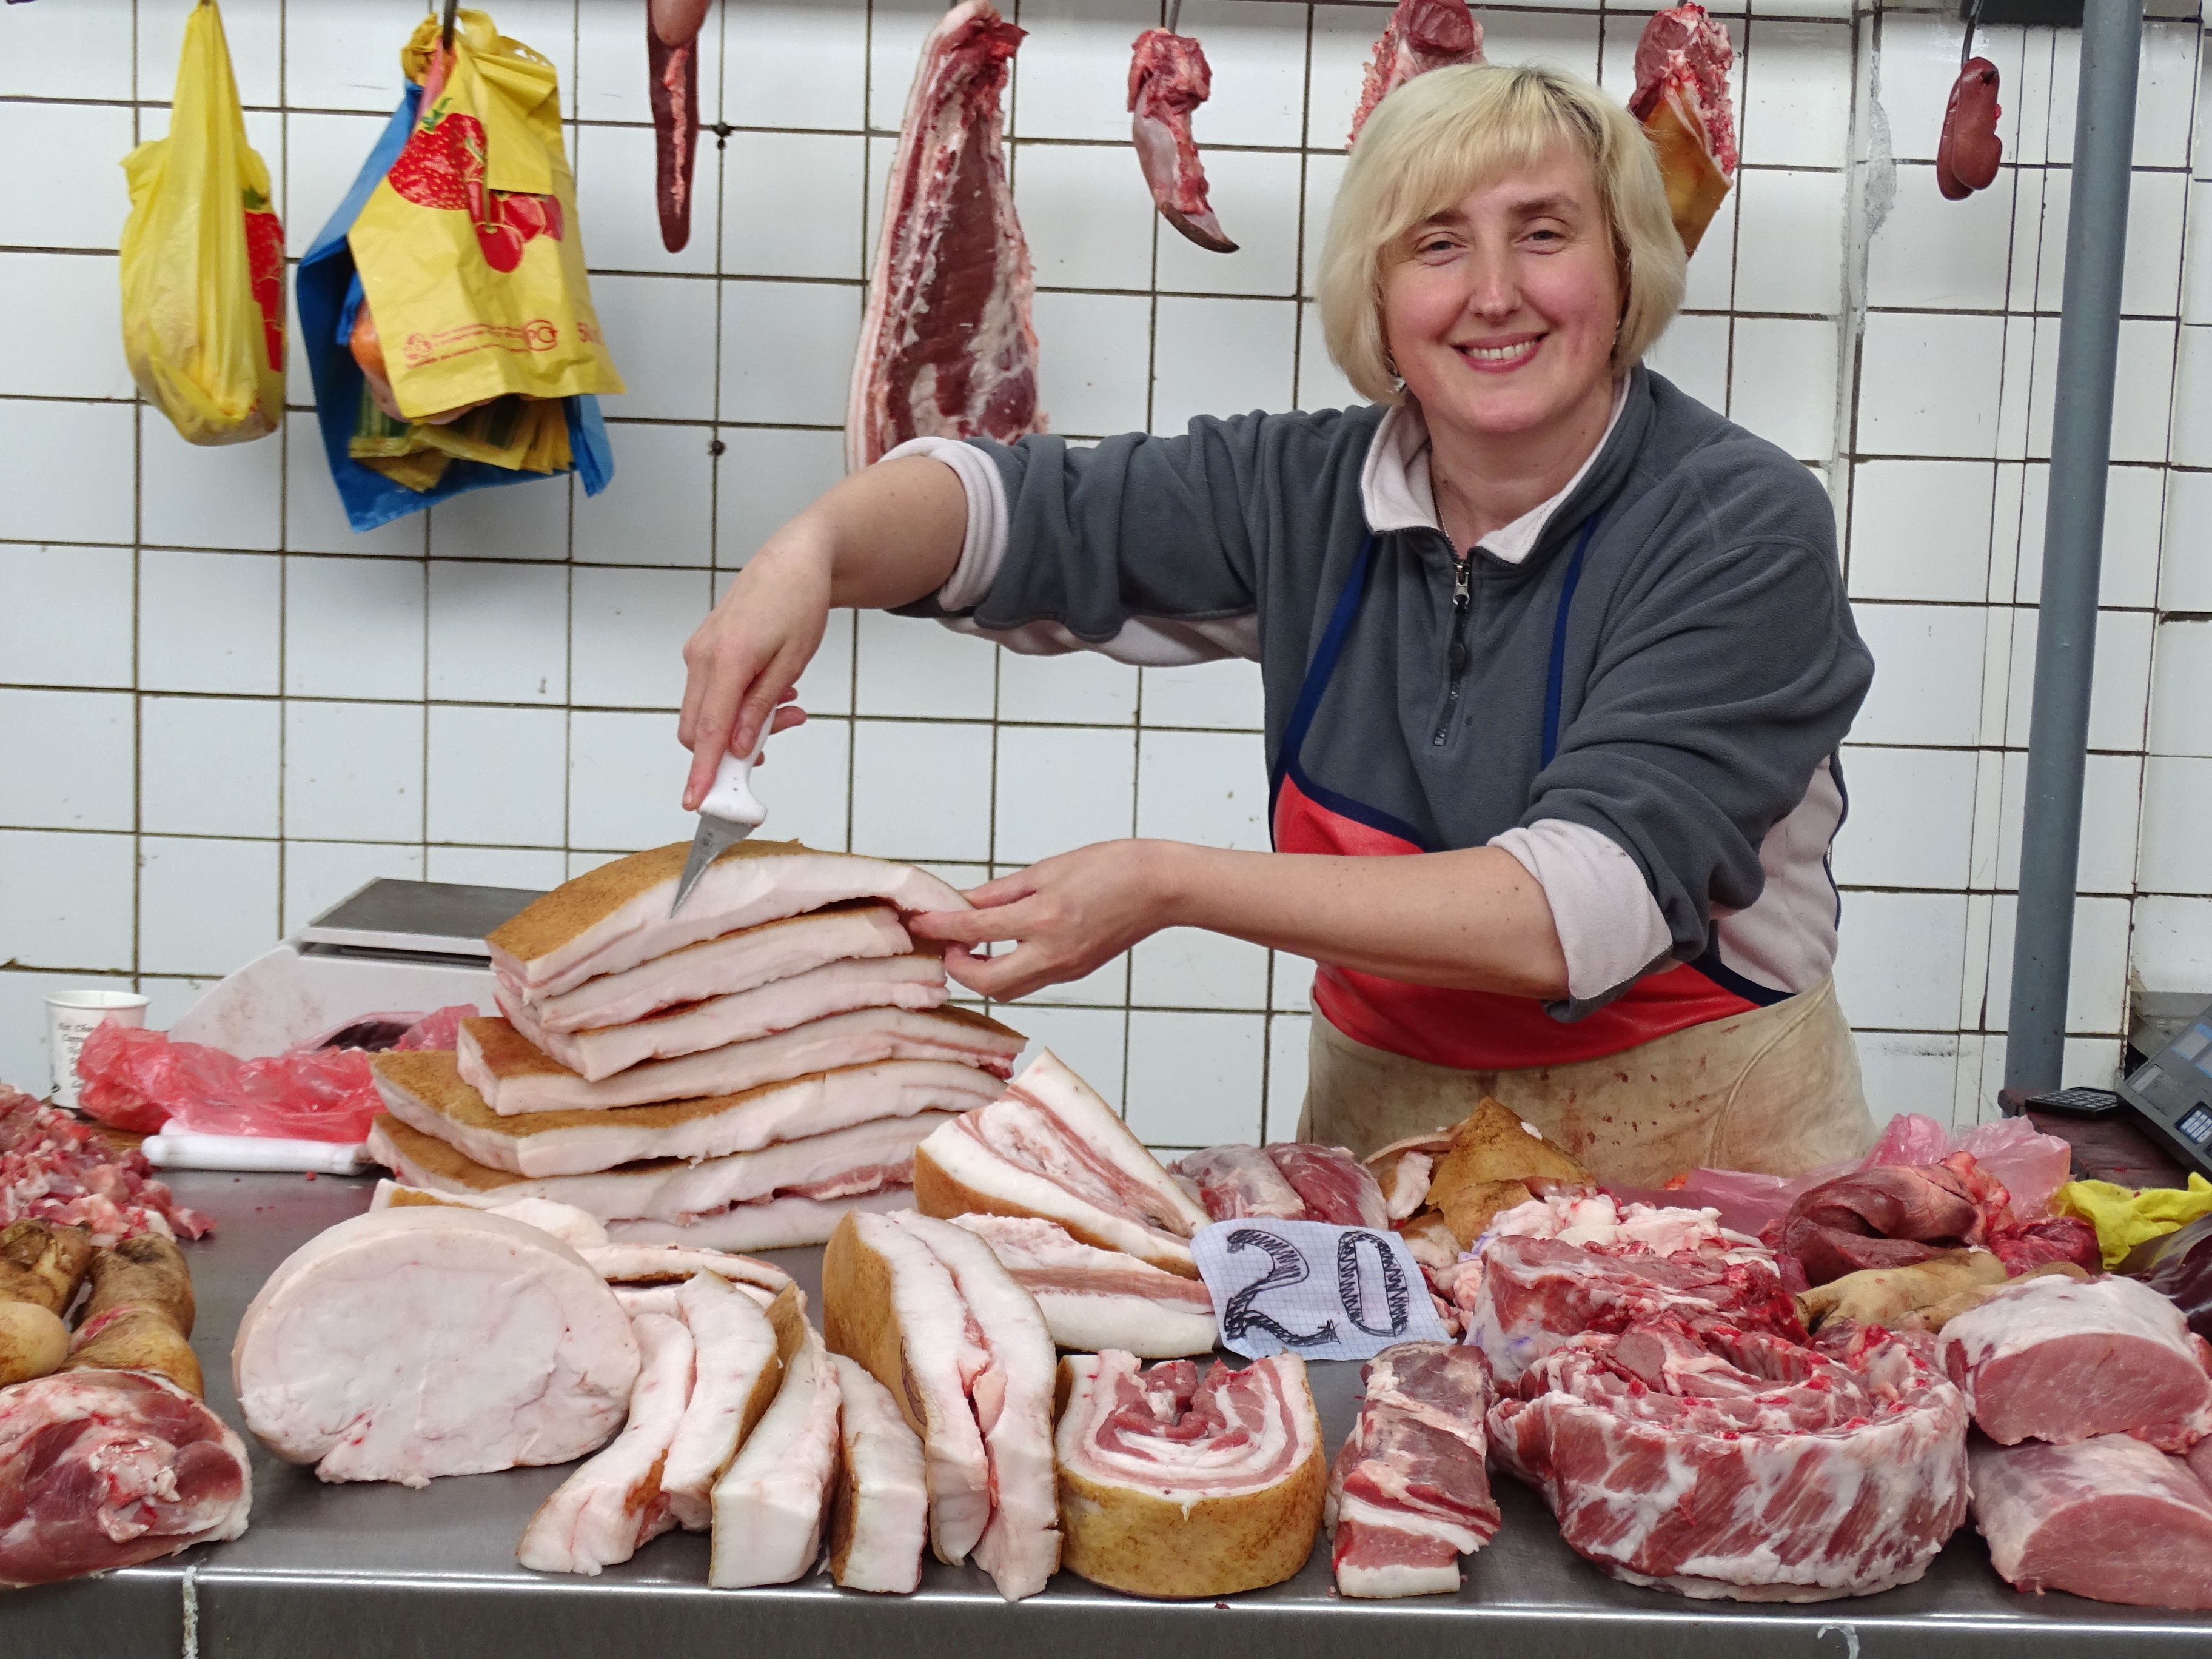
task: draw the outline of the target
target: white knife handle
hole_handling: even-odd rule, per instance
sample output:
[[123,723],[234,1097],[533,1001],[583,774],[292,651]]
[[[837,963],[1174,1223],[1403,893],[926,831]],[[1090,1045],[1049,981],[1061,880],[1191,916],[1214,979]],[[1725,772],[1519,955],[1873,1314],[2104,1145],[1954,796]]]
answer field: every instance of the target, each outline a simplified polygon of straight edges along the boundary
[[701,812],[751,828],[762,824],[768,812],[751,789],[750,774],[765,747],[768,733],[764,729],[758,744],[750,757],[725,751],[719,763],[714,783],[698,807]]

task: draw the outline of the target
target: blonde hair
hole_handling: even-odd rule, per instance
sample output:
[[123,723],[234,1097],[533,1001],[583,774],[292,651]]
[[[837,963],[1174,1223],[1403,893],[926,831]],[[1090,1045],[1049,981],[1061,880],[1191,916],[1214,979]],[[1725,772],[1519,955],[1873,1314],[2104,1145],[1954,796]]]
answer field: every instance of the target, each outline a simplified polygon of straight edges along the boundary
[[1681,303],[1686,261],[1652,149],[1640,125],[1619,102],[1581,78],[1545,67],[1481,64],[1444,67],[1419,76],[1386,97],[1359,133],[1330,218],[1318,283],[1321,319],[1329,354],[1359,393],[1376,402],[1396,403],[1401,396],[1390,362],[1382,319],[1382,270],[1399,239],[1483,183],[1536,166],[1561,137],[1573,143],[1592,163],[1621,276],[1625,302],[1612,361],[1616,369],[1634,366],[1662,331]]

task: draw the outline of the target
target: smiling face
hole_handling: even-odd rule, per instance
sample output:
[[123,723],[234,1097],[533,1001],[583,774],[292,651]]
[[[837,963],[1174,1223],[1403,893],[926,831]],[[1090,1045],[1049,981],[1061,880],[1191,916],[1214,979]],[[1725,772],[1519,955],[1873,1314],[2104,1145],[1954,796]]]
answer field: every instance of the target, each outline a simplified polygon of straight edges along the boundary
[[1454,428],[1476,440],[1540,439],[1550,432],[1569,432],[1610,410],[1613,343],[1623,303],[1617,259],[1595,169],[1578,147],[1562,138],[1534,166],[1478,186],[1461,200],[1413,228],[1386,257],[1382,276],[1382,326],[1396,368],[1433,427]]

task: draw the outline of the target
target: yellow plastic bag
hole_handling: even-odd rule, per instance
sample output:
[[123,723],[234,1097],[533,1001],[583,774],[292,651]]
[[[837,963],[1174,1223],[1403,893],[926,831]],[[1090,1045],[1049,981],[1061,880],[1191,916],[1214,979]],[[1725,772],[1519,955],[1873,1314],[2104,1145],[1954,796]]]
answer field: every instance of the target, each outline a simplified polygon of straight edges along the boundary
[[202,0],[187,21],[168,137],[137,146],[124,161],[132,206],[120,243],[124,343],[131,372],[145,398],[166,413],[188,442],[210,446],[248,441],[274,431],[283,414],[284,386],[283,244],[265,165],[248,145],[218,7]]
[[2114,1268],[2134,1247],[2212,1213],[2212,1185],[2200,1174],[2191,1172],[2186,1188],[2132,1189],[2100,1181],[2081,1180],[2062,1184],[2054,1197],[2054,1211],[2088,1220],[2097,1231],[2104,1267]]
[[556,70],[521,43],[499,35],[486,13],[459,11],[451,61],[438,48],[439,22],[426,18],[401,55],[407,77],[424,86],[419,119],[402,153],[362,208],[347,238],[382,347],[385,368],[399,409],[410,421],[513,392],[545,399],[624,390],[604,343],[591,301],[576,222],[574,181],[562,143]]

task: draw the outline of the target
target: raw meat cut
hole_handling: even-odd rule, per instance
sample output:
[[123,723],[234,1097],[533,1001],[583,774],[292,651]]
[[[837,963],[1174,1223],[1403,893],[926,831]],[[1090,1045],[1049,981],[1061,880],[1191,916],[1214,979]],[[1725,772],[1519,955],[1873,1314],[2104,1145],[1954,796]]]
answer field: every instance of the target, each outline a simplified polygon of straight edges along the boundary
[[1805,1192],[1793,1205],[1780,1230],[1779,1249],[1800,1261],[1809,1285],[1821,1285],[1851,1271],[1912,1265],[1944,1250],[1984,1245],[1991,1228],[2011,1218],[2004,1190],[1980,1174],[1970,1155],[1954,1154],[1940,1164],[1919,1166],[1881,1165],[1835,1179]]
[[595,976],[620,973],[701,941],[855,898],[881,898],[903,912],[969,908],[968,902],[941,879],[911,866],[753,837],[727,848],[701,876],[679,915],[670,915],[676,885],[691,848],[686,841],[633,854],[587,872],[540,897],[486,937],[495,974],[539,998],[562,995]]
[[517,1547],[517,1560],[526,1569],[598,1576],[605,1566],[628,1560],[642,1544],[678,1524],[661,1486],[663,1465],[685,1413],[693,1382],[694,1339],[678,1319],[647,1313],[632,1320],[641,1359],[623,1428],[612,1442],[570,1475],[533,1513]]
[[915,1152],[916,1206],[925,1214],[944,1218],[969,1213],[1032,1215],[1055,1221],[1080,1242],[1126,1253],[1185,1277],[1198,1277],[1187,1240],[1211,1218],[1175,1182],[1103,1101],[1048,1049],[1010,1082],[1006,1097],[948,1123]]
[[386,1480],[419,1487],[434,1477],[567,1462],[597,1449],[619,1429],[640,1364],[636,1341],[615,1294],[575,1251],[525,1224],[458,1206],[413,1206],[371,1212],[330,1228],[294,1253],[270,1276],[241,1318],[232,1358],[237,1392],[247,1427],[280,1457],[314,1467],[323,1480]]
[[2114,1433],[2063,1446],[2033,1442],[2003,1449],[1977,1439],[1970,1448],[1973,1514],[1997,1572],[2016,1589],[2038,1593],[2054,1589],[2096,1600],[2142,1607],[2212,1611],[2212,1492],[2187,1462],[2128,1436]]
[[481,1165],[442,1139],[426,1135],[389,1115],[377,1118],[368,1139],[368,1155],[410,1184],[429,1190],[546,1199],[580,1208],[605,1221],[632,1218],[676,1223],[784,1193],[823,1200],[877,1191],[887,1186],[910,1184],[915,1146],[955,1117],[944,1113],[922,1113],[910,1118],[880,1119],[742,1153],[690,1164],[680,1158],[653,1159],[599,1172],[531,1178]]
[[1003,149],[1000,100],[1012,58],[1025,33],[983,0],[964,0],[941,17],[923,43],[891,169],[851,385],[846,430],[848,465],[854,471],[872,464],[894,447],[918,436],[984,437],[1007,443],[1046,428],[1036,392],[1037,342],[1031,319],[1034,276],[1009,186]]
[[1627,106],[1643,124],[1656,154],[1674,222],[1686,253],[1693,253],[1723,197],[1739,161],[1727,82],[1735,56],[1726,30],[1711,19],[1701,4],[1687,3],[1656,13],[1647,23],[1634,55],[1635,87]]
[[832,1356],[841,1394],[839,1470],[833,1491],[828,1547],[830,1571],[839,1588],[879,1593],[909,1593],[919,1588],[921,1553],[927,1542],[928,1500],[922,1446],[887,1390],[857,1362],[842,1354]]
[[151,1166],[138,1151],[118,1148],[90,1126],[0,1083],[0,1227],[25,1218],[86,1228],[94,1244],[104,1247],[145,1232],[198,1239],[212,1230],[209,1218],[176,1203],[167,1186],[151,1178]]
[[732,1094],[818,1073],[889,1060],[932,1060],[969,1065],[1004,1079],[1025,1043],[1023,1036],[971,1010],[948,1006],[931,1010],[867,1009],[822,1020],[769,1037],[673,1060],[644,1064],[594,1084],[532,1048],[504,1018],[465,1021],[457,1049],[460,1075],[499,1115],[613,1109]]
[[1501,1519],[1486,1472],[1485,1416],[1492,1401],[1486,1364],[1479,1351],[1462,1345],[1409,1342],[1384,1350],[1367,1364],[1361,1414],[1332,1468],[1328,1505],[1335,1583],[1342,1595],[1373,1599],[1454,1591],[1462,1583],[1457,1558],[1479,1549],[1496,1534]]
[[1636,1249],[1665,1255],[1707,1248],[1749,1249],[1758,1241],[1721,1225],[1717,1210],[1681,1208],[1632,1202],[1622,1206],[1607,1194],[1536,1198],[1498,1214],[1489,1231],[1492,1236],[1544,1238],[1578,1246]]
[[454,1052],[376,1055],[377,1085],[387,1110],[410,1127],[441,1139],[484,1166],[531,1177],[585,1174],[653,1158],[697,1160],[758,1150],[777,1142],[927,1111],[961,1111],[988,1103],[1003,1092],[1003,1082],[978,1068],[948,1061],[896,1060],[840,1068],[726,1095],[629,1108],[496,1115],[461,1077]]
[[1366,68],[1360,97],[1346,142],[1349,149],[1375,109],[1389,94],[1420,74],[1446,65],[1483,63],[1483,29],[1463,0],[1400,0],[1375,44]]
[[1034,1297],[1058,1347],[1089,1352],[1116,1347],[1150,1359],[1208,1353],[1215,1345],[1218,1331],[1210,1293],[1203,1283],[1157,1268],[1122,1252],[1099,1249],[1075,1240],[1060,1224],[1036,1218],[970,1214],[952,1218],[953,1223],[981,1237],[1019,1285]]
[[1155,27],[1136,37],[1129,78],[1128,106],[1133,114],[1133,135],[1142,171],[1162,217],[1195,245],[1222,254],[1237,252],[1237,245],[1225,236],[1209,204],[1206,176],[1191,131],[1192,114],[1210,96],[1210,69],[1197,40]]
[[1546,1496],[1571,1547],[1616,1577],[1694,1596],[1796,1601],[1869,1594],[1917,1580],[1966,1513],[1966,1406],[1959,1391],[1899,1343],[1876,1331],[1832,1356],[1765,1334],[1662,1317],[1610,1334],[1585,1334],[1544,1356],[1488,1413],[1491,1447],[1503,1467]]
[[1282,1582],[1305,1565],[1322,1517],[1327,1477],[1320,1431],[1303,1360],[1290,1354],[1270,1356],[1235,1372],[1217,1361],[1202,1375],[1190,1359],[1168,1360],[1141,1371],[1135,1355],[1112,1350],[1062,1359],[1060,1389],[1066,1401],[1056,1431],[1063,1529],[1062,1563],[1085,1578],[1128,1594],[1162,1598],[1215,1597]]
[[609,1284],[634,1285],[683,1283],[701,1273],[712,1273],[735,1285],[760,1292],[753,1298],[765,1306],[768,1299],[792,1285],[791,1276],[775,1265],[710,1248],[621,1243],[611,1243],[578,1250],[583,1260]]
[[948,1269],[926,1243],[887,1216],[854,1214],[842,1222],[830,1242],[823,1261],[823,1332],[830,1349],[858,1361],[890,1392],[924,1445],[932,1548],[941,1561],[957,1565],[975,1548],[991,1516],[990,1462],[969,1390],[992,1362],[984,1337]]
[[136,1372],[83,1370],[62,1373],[15,1385],[0,1395],[0,1587],[41,1584],[154,1560],[199,1543],[234,1539],[246,1530],[252,1482],[240,1438],[199,1401],[165,1379]]
[[538,1228],[576,1249],[604,1246],[610,1242],[605,1226],[596,1218],[573,1206],[532,1198],[505,1203],[478,1197],[434,1193],[380,1177],[372,1195],[371,1211],[418,1206],[442,1206],[480,1209]]
[[739,1588],[792,1582],[811,1571],[819,1556],[839,1450],[839,1384],[818,1334],[801,1322],[799,1345],[786,1364],[776,1397],[713,1491],[712,1547],[708,1583],[716,1588]]
[[1306,1203],[1263,1149],[1246,1144],[1229,1144],[1188,1153],[1173,1167],[1175,1172],[1194,1182],[1208,1217],[1216,1221],[1255,1217],[1295,1219],[1308,1218]]
[[1990,1233],[1987,1246],[2015,1277],[2051,1263],[2067,1263],[2093,1275],[2102,1269],[2102,1257],[2094,1225],[2078,1217],[2063,1216],[2005,1226]]
[[558,996],[540,996],[510,977],[500,981],[509,1000],[523,1003],[545,1030],[565,1032],[623,1024],[676,1006],[750,990],[839,961],[911,954],[913,945],[895,907],[877,902],[853,901],[748,927],[683,947],[629,969],[595,977]]
[[1346,1149],[1297,1142],[1269,1143],[1263,1150],[1303,1201],[1306,1218],[1339,1225],[1388,1228],[1389,1219],[1377,1181]]
[[674,1292],[678,1316],[693,1335],[697,1354],[692,1393],[662,1468],[660,1484],[676,1522],[690,1531],[707,1530],[712,1520],[712,1490],[778,1393],[786,1362],[798,1350],[805,1322],[801,1291],[789,1286],[765,1310],[717,1275],[702,1273]]
[[2002,110],[1996,102],[2001,78],[1996,65],[1985,58],[1976,57],[1965,63],[1948,97],[1937,149],[1936,175],[1942,196],[1957,201],[1994,182],[2003,149],[1996,126]]
[[671,253],[684,248],[690,237],[693,180],[699,125],[697,37],[711,0],[650,0],[647,30],[650,97],[655,128],[656,198],[664,246]]
[[2132,1279],[2112,1276],[2083,1283],[2060,1277],[2039,1277],[2003,1290],[1945,1323],[1939,1347],[1945,1372],[1965,1390],[1977,1426],[2002,1445],[2032,1438],[2065,1444],[2109,1433],[2130,1434],[2166,1451],[2183,1451],[2212,1431],[2212,1346],[2188,1329],[2178,1309],[2156,1291]]
[[975,1562],[990,1574],[1003,1597],[1012,1602],[1041,1592],[1059,1565],[1060,1541],[1057,1523],[1053,1433],[1055,1353],[1054,1343],[1036,1301],[1017,1283],[981,1238],[945,1221],[907,1212],[887,1218],[927,1247],[946,1267],[989,1356],[987,1367],[968,1382],[989,1462],[992,1505],[989,1521],[972,1554]]
[[825,1243],[846,1213],[882,1213],[914,1207],[912,1188],[894,1184],[872,1193],[829,1200],[784,1195],[735,1206],[681,1223],[623,1218],[607,1224],[610,1235],[618,1242],[655,1243],[695,1243],[708,1248],[740,1251],[769,1250]]

